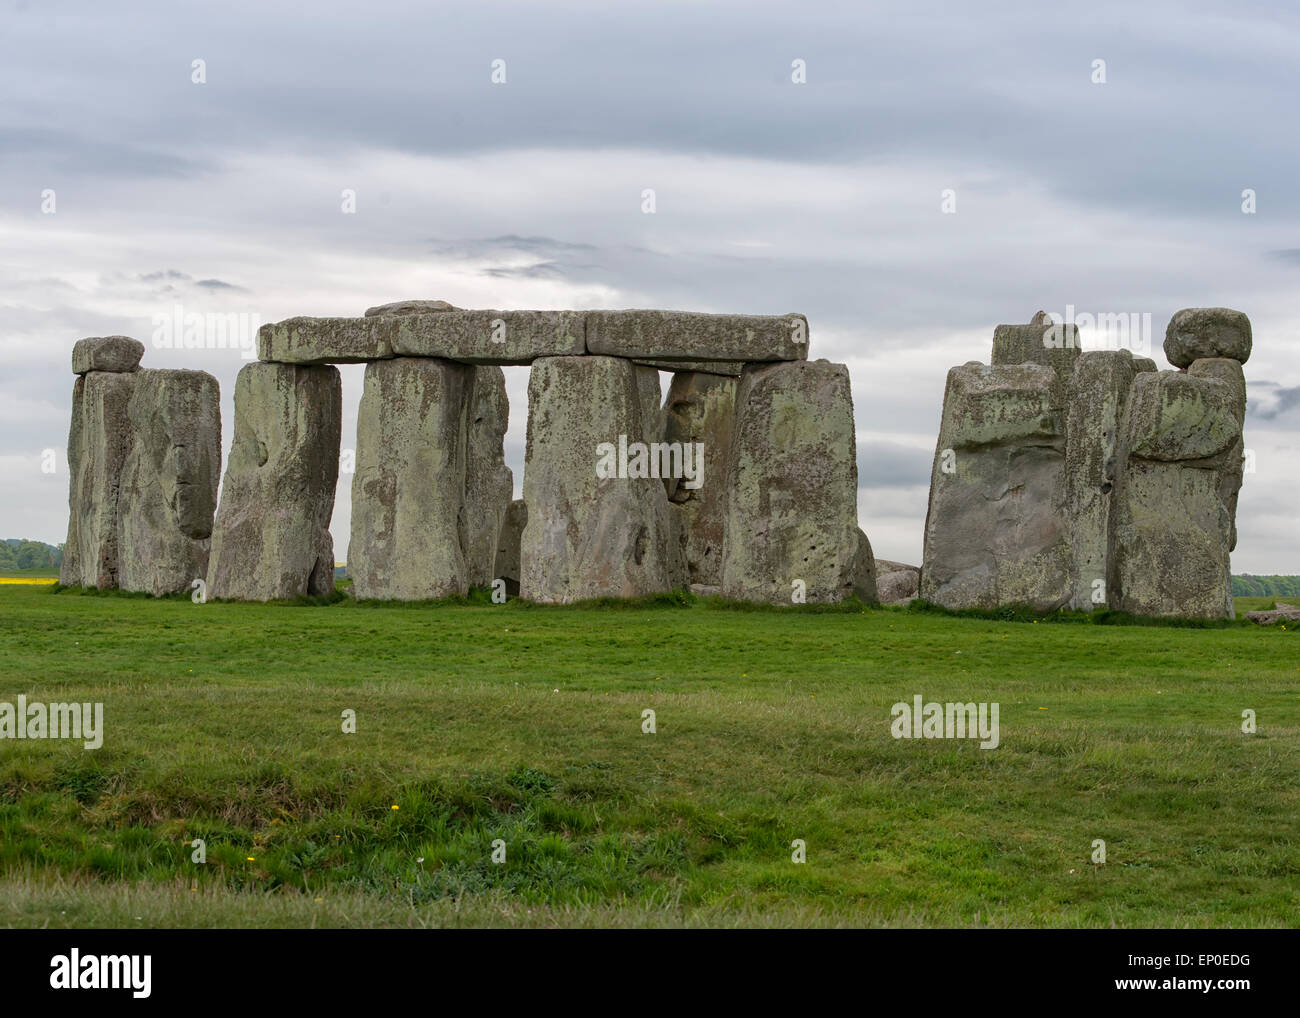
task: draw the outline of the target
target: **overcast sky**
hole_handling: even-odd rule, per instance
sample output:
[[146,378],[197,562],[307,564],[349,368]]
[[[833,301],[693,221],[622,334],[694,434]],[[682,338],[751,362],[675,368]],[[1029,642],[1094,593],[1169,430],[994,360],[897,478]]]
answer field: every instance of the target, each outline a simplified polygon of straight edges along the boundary
[[[995,324],[1027,321],[1034,312],[1150,315],[1152,354],[1163,368],[1163,329],[1178,307],[1222,305],[1244,310],[1254,322],[1246,444],[1256,459],[1241,496],[1235,572],[1300,573],[1295,534],[1300,377],[1300,142],[1300,15],[1285,3],[704,3],[454,3],[180,4],[0,1],[0,536],[64,541],[67,519],[66,449],[73,342],[88,335],[129,334],[146,343],[145,367],[202,367],[220,379],[227,446],[239,351],[153,348],[158,314],[242,314],[267,322],[295,315],[351,315],[393,299],[430,298],[478,308],[664,307],[704,311],[808,315],[812,355],[849,364],[859,441],[860,519],[880,557],[919,563],[930,466],[948,367],[988,357]],[[527,369],[507,369],[512,409],[506,456],[521,487]],[[344,448],[353,446],[361,368],[344,368]],[[346,555],[351,477],[342,476],[332,530],[339,559]],[[42,473],[42,450],[58,449],[58,472]],[[955,214],[942,211],[944,190],[955,192]],[[344,213],[343,191],[355,192],[355,213]],[[1084,329],[1085,347],[1108,341]]]

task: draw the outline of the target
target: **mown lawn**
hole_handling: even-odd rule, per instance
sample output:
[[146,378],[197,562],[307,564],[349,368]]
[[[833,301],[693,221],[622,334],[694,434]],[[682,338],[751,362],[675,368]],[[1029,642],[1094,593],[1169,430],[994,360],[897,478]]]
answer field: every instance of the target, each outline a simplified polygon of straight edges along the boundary
[[[999,621],[898,610],[741,610],[706,604],[567,609],[481,603],[437,606],[267,606],[57,593],[38,586],[0,585],[0,701],[103,701],[106,720],[102,749],[62,741],[0,741],[0,925],[703,925],[1300,926],[1300,633],[1236,624],[1211,629]],[[1002,744],[891,738],[891,705],[919,694],[932,701],[997,701]],[[1105,839],[1107,864],[1092,865],[1094,839]],[[206,841],[206,863],[192,863],[192,838]],[[791,862],[793,840],[806,842],[807,863]],[[1245,709],[1256,711],[1258,732],[1241,732]],[[644,710],[656,711],[657,733],[642,733]],[[356,734],[342,732],[343,711],[356,711]],[[506,862],[491,860],[499,838]]]

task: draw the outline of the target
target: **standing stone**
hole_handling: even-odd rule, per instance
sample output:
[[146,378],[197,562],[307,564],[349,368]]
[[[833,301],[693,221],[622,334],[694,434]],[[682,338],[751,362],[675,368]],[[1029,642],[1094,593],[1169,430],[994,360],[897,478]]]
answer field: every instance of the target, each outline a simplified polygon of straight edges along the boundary
[[342,409],[340,374],[335,367],[256,363],[242,367],[236,382],[234,435],[213,533],[207,585],[209,597],[262,601],[331,593],[334,586],[333,542],[328,529],[333,510],[338,467]]
[[522,535],[528,516],[526,503],[521,499],[511,502],[507,510],[500,530],[494,575],[494,579],[504,580],[506,593],[512,596],[518,595],[520,591],[520,555]]
[[874,604],[878,599],[876,562],[868,537],[860,527],[857,532],[858,538],[858,547],[854,570],[854,594],[861,600]]
[[1065,405],[1063,388],[1054,369],[1038,364],[988,366],[975,363],[949,370],[940,431],[932,477],[919,596],[951,609],[990,609],[1009,604],[1028,605],[1041,612],[1053,611],[1069,602],[1072,591],[1072,562],[1065,464]]
[[1240,431],[1237,414],[1238,394],[1232,384],[1215,378],[1168,371],[1138,374],[1133,383],[1125,429],[1128,456],[1117,498],[1114,550],[1119,599],[1118,607],[1133,614],[1215,618],[1231,616],[1231,586],[1229,570],[1230,515],[1220,492],[1220,476],[1237,447]]
[[1054,368],[1063,381],[1070,378],[1081,352],[1076,324],[1056,324],[1043,312],[1039,312],[1028,325],[997,325],[994,333],[991,364],[996,366],[1032,363]]
[[644,455],[637,460],[626,453],[645,433],[634,365],[626,359],[598,356],[540,358],[533,364],[529,385],[530,412],[528,424],[524,492],[528,516],[521,543],[521,596],[539,602],[566,603],[605,596],[633,597],[671,590],[673,578],[668,551],[666,496],[662,482],[649,476]]
[[876,560],[877,575],[876,580],[878,601],[882,604],[907,605],[919,595],[920,568],[914,566],[883,560]]
[[857,487],[855,427],[847,367],[820,360],[747,365],[736,388],[733,440],[728,463],[721,592],[728,599],[790,605],[799,591],[808,603],[838,602],[853,593],[860,554],[856,509]]
[[1252,350],[1252,333],[1250,321],[1244,313],[1226,308],[1190,308],[1180,310],[1173,315],[1167,328],[1164,349],[1168,362],[1179,368],[1188,368],[1195,360],[1211,358],[1229,358],[1245,364]]
[[123,468],[118,511],[119,588],[162,595],[186,590],[206,576],[220,473],[221,447],[220,395],[217,380],[207,372],[188,370],[147,370],[138,372],[128,409],[131,445]]
[[644,431],[642,440],[648,443],[662,441],[664,437],[665,416],[662,404],[662,393],[658,370],[648,366],[636,365],[634,369],[637,389],[640,401],[641,414]]
[[437,358],[399,358],[367,364],[358,418],[348,570],[357,599],[412,600],[433,599],[466,594],[468,587],[468,569],[463,549],[462,514],[466,484],[467,398],[475,375],[472,368]]
[[120,479],[130,446],[129,402],[136,383],[137,374],[92,371],[77,378],[74,389],[67,457],[69,472],[69,522],[59,580],[65,585],[112,589],[118,586],[119,559],[118,546],[118,511]]
[[[1188,374],[1195,377],[1216,378],[1230,385],[1234,390],[1233,409],[1239,428],[1244,428],[1246,408],[1246,383],[1240,361],[1228,358],[1206,358],[1194,361],[1188,368]],[[1244,434],[1240,434],[1232,450],[1227,455],[1219,474],[1219,493],[1231,520],[1229,551],[1235,550],[1237,542],[1236,515],[1239,493],[1244,477]]]
[[1109,567],[1111,560],[1110,538],[1114,490],[1122,467],[1120,434],[1131,384],[1136,373],[1131,352],[1127,350],[1085,352],[1077,360],[1068,394],[1066,466],[1075,580],[1069,607],[1083,612],[1110,604],[1108,593],[1116,583]]
[[467,581],[471,587],[488,587],[496,575],[495,568],[500,532],[513,496],[513,475],[504,460],[504,438],[508,427],[509,409],[504,373],[500,367],[484,365],[472,368],[467,411],[467,442],[462,533]]
[[720,585],[727,485],[727,466],[732,443],[737,379],[698,372],[679,372],[673,375],[664,407],[666,420],[663,439],[670,443],[691,443],[703,448],[703,471],[698,483],[681,478],[666,479],[666,486],[670,500],[679,506],[684,516],[686,544],[685,551],[690,583],[714,586]]

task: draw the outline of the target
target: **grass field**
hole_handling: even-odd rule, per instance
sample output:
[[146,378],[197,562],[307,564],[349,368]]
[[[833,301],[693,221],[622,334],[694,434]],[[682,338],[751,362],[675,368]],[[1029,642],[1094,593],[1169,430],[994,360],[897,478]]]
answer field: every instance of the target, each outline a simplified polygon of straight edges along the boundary
[[[0,701],[102,701],[105,743],[91,752],[71,741],[0,741],[0,923],[14,926],[379,925],[612,925],[1297,926],[1300,917],[1300,633],[1236,624],[1207,629],[956,618],[913,610],[741,610],[713,604],[558,609],[512,604],[263,606],[87,595],[30,585],[0,585]],[[973,741],[892,739],[890,706],[919,694],[931,701],[998,701],[1001,746],[983,751]],[[1091,864],[1094,839],[1105,839],[1107,864]],[[1258,732],[1242,734],[1244,709],[1257,712]],[[193,838],[206,841],[206,863],[191,862]],[[643,710],[655,710],[657,733],[642,734]],[[793,840],[806,842],[807,863],[791,862]],[[356,711],[356,734],[342,732],[343,711]],[[505,863],[491,861],[495,840],[505,842]]]

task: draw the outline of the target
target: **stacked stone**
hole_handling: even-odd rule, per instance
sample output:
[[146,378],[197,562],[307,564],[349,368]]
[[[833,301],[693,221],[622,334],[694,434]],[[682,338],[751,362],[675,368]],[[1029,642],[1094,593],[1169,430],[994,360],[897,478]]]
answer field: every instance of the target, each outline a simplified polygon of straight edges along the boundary
[[207,571],[220,465],[219,389],[215,378],[204,372],[180,370],[140,370],[144,344],[124,336],[82,339],[74,347],[71,366],[78,377],[74,390],[68,453],[70,480],[70,516],[60,581],[69,585],[144,592],[159,596],[187,589]]
[[1020,603],[1042,612],[1068,607],[1086,611],[1107,605],[1137,614],[1219,617],[1232,615],[1228,555],[1235,542],[1235,506],[1240,481],[1245,385],[1240,366],[1250,352],[1250,329],[1245,315],[1225,309],[1188,309],[1173,316],[1165,344],[1166,356],[1184,372],[1157,372],[1155,363],[1124,350],[1080,352],[1075,326],[1051,323],[1041,311],[1029,325],[1001,325],[995,329],[992,366],[975,362],[950,370],[932,478],[919,596],[950,608],[991,608]]
[[[849,380],[844,366],[807,361],[807,322],[803,316],[735,316],[662,311],[467,311],[439,301],[408,301],[369,310],[362,318],[295,318],[261,328],[258,345],[262,364],[300,380],[335,363],[368,363],[358,431],[350,569],[358,597],[411,599],[446,596],[498,579],[527,599],[556,603],[660,593],[692,584],[743,599],[780,603],[837,600],[852,592],[874,599],[874,559],[856,523],[856,460]],[[508,415],[501,365],[532,365],[523,502],[513,502],[502,446]],[[316,591],[306,548],[275,551],[266,565],[244,564],[264,577],[238,596],[283,596]],[[303,446],[288,457],[312,482],[300,487],[299,502],[322,503],[335,478],[322,468],[326,450]],[[307,388],[279,387],[283,417],[298,398],[300,418],[332,418],[335,404]],[[686,442],[703,447],[702,477],[660,476],[675,445],[679,470]],[[674,371],[666,408],[661,405],[658,371]],[[236,416],[260,417],[261,411],[236,393]],[[601,471],[598,460],[616,449],[618,471]],[[265,498],[235,484],[251,507]],[[240,456],[241,471],[264,468]]]

